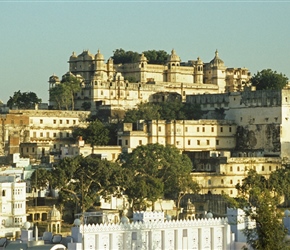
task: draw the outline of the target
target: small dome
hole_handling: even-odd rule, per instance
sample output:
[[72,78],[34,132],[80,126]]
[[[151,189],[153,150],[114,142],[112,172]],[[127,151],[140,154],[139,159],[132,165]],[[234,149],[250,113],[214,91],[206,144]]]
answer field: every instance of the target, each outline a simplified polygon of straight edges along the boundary
[[140,57],[140,61],[148,61],[145,55],[144,54],[143,52]]
[[58,209],[56,209],[55,205],[53,205],[53,209],[49,212],[50,220],[61,220],[61,215]]
[[59,77],[54,74],[53,75],[49,77],[49,82],[52,83],[59,83]]
[[208,219],[213,218],[213,214],[210,212],[209,211],[206,215],[207,220]]
[[129,222],[129,218],[127,216],[123,215],[120,220],[120,222],[124,224],[128,224]]
[[181,61],[180,58],[176,53],[174,49],[171,51],[171,54],[168,59],[168,61],[175,62],[180,62]]
[[201,61],[200,57],[198,57],[196,63],[197,64],[203,64],[202,59]]
[[76,52],[73,52],[70,58],[70,60],[73,60],[77,58],[76,54],[74,53]]
[[103,54],[100,53],[100,50],[98,50],[97,54],[95,56],[95,60],[104,60],[104,58]]
[[220,59],[218,55],[218,50],[216,50],[214,59],[210,61],[211,66],[224,66],[224,64],[223,60]]

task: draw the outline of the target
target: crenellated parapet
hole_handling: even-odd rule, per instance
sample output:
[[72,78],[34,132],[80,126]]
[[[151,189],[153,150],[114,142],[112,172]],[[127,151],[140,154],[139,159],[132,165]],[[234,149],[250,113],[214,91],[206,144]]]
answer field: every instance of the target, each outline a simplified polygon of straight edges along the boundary
[[[166,220],[159,220],[143,222],[138,222],[115,224],[110,224],[88,225],[80,226],[79,232],[83,232],[84,249],[221,249],[219,250],[230,249],[231,241],[231,234],[228,222],[226,218],[213,218],[209,219],[185,220],[170,221]],[[159,218],[163,213],[156,212],[150,214],[143,213],[143,217],[147,215]],[[142,215],[141,213],[137,213],[137,217]]]

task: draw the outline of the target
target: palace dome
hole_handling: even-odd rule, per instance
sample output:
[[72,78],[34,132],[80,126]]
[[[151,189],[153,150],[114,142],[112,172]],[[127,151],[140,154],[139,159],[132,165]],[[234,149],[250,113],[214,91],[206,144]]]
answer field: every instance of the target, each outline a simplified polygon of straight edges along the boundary
[[223,60],[220,59],[218,55],[218,50],[216,50],[214,60],[213,58],[210,62],[211,66],[224,66],[224,64]]
[[59,210],[57,209],[56,209],[55,205],[53,205],[53,209],[49,212],[49,216],[50,220],[61,220],[61,215]]
[[76,54],[75,53],[74,51],[70,57],[70,60],[73,60],[77,58]]
[[97,54],[95,56],[95,60],[104,60],[104,58],[103,54],[100,53],[100,50],[98,50]]
[[174,49],[171,51],[171,54],[168,59],[168,61],[179,62],[181,61],[180,58],[176,53]]

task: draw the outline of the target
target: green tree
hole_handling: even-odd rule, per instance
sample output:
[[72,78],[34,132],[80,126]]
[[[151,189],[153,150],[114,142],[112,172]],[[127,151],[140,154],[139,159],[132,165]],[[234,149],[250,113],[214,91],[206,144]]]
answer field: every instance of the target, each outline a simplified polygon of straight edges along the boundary
[[272,71],[271,69],[264,69],[253,76],[250,80],[253,86],[256,86],[256,89],[259,90],[278,90],[283,88],[287,85],[288,81],[288,79],[285,75],[281,73],[277,73],[276,71]]
[[85,141],[85,142],[90,144],[92,148],[92,155],[94,152],[94,146],[100,146],[107,145],[109,141],[109,130],[102,122],[98,120],[95,120],[90,122],[88,126],[86,128],[82,128],[78,127],[74,129],[73,134],[74,138],[77,138],[78,136],[82,136]]
[[69,110],[70,105],[71,103],[70,94],[68,90],[65,85],[61,84],[58,84],[49,90],[50,94],[50,101],[54,102],[56,106],[56,109],[60,110],[64,109]]
[[44,189],[48,188],[51,181],[51,171],[46,170],[48,169],[41,168],[37,168],[32,174],[30,179],[31,181],[31,187],[37,189]]
[[157,50],[159,51],[153,50],[148,50],[143,52],[148,61],[149,64],[162,64],[162,65],[166,64],[166,63],[168,59],[169,55],[166,51],[162,50]]
[[124,49],[120,48],[121,49],[116,49],[113,53],[112,59],[114,60],[114,64],[121,64],[130,63],[134,63],[138,62],[140,57],[139,53],[131,51],[125,51]]
[[152,103],[142,103],[138,105],[136,109],[134,109],[126,111],[124,119],[124,122],[132,122],[130,123],[136,122],[139,120],[156,120],[160,119],[159,109],[160,107],[159,106]]
[[13,93],[15,94],[11,97],[11,95],[7,103],[7,106],[11,109],[15,106],[16,106],[20,109],[30,109],[35,107],[35,105],[41,103],[42,100],[39,98],[37,96],[34,92],[23,92],[23,93],[19,91]]
[[84,211],[98,203],[100,196],[105,198],[118,193],[123,180],[121,167],[117,163],[113,163],[106,160],[102,160],[98,158],[78,156],[74,158],[65,158],[56,165],[52,171],[52,186],[59,189],[59,190],[63,205],[74,203],[79,210],[75,212],[80,212],[80,207]]
[[66,91],[65,92],[70,98],[70,102],[71,110],[74,110],[74,100],[75,94],[81,90],[81,80],[78,78],[72,75],[66,75],[62,78],[61,85],[62,83]]
[[128,178],[127,185],[125,189],[125,192],[132,202],[132,206],[138,209],[142,209],[148,200],[153,203],[159,198],[173,198],[179,204],[182,195],[189,192],[196,192],[199,190],[197,184],[191,179],[190,175],[192,168],[191,160],[185,155],[180,154],[178,149],[170,145],[163,146],[159,144],[149,144],[145,145],[139,146],[132,151],[132,153],[126,155],[123,159],[126,162],[121,166],[128,171]]
[[282,216],[277,209],[277,203],[278,205],[280,196],[275,195],[271,186],[266,178],[258,174],[254,170],[250,170],[247,177],[243,181],[242,185],[237,184],[237,188],[240,194],[239,196],[247,201],[247,206],[243,208],[244,212],[251,220],[255,220],[256,224],[255,229],[247,226],[244,232],[247,238],[248,244],[255,249],[263,249],[267,250],[278,249],[286,249],[286,247],[284,239],[286,235],[286,231],[281,222]]
[[181,100],[171,100],[166,102],[156,103],[142,103],[138,105],[136,109],[127,110],[124,117],[124,122],[133,123],[137,122],[139,120],[185,120],[200,119],[202,115],[202,111],[201,110],[200,105],[191,104],[187,103],[182,103]]

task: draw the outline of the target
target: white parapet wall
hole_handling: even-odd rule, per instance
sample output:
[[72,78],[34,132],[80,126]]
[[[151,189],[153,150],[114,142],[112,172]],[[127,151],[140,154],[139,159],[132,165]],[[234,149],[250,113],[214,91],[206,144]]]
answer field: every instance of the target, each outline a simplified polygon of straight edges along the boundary
[[112,224],[84,225],[79,227],[79,232],[83,234],[83,239],[84,249],[126,249],[142,250],[140,249],[154,250],[161,249],[159,250],[190,249],[206,249],[225,250],[229,249],[233,243],[229,224],[225,218],[212,218],[210,219],[186,220],[171,221],[163,220],[130,223]]

